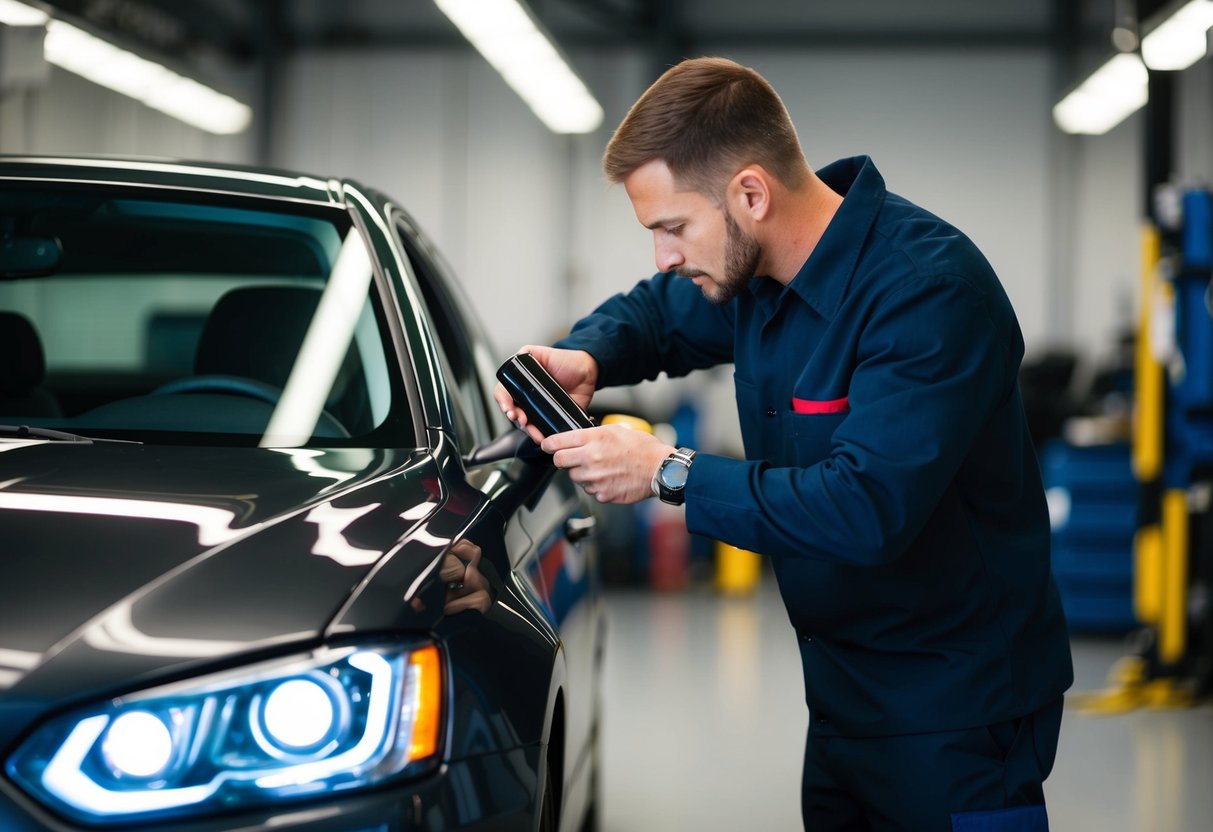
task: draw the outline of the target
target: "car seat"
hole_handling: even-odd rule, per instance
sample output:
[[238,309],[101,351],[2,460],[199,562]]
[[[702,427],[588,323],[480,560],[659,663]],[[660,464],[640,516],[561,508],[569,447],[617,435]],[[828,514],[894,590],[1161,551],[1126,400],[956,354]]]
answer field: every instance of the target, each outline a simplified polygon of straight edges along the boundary
[[[298,286],[255,286],[233,289],[222,296],[211,310],[200,336],[194,364],[195,375],[243,377],[281,389],[285,385],[320,302],[322,291],[317,288]],[[356,431],[364,429],[368,402],[356,345],[351,342],[327,398],[326,409],[344,425]]]
[[20,313],[5,311],[0,313],[0,377],[0,416],[62,416],[62,411],[55,397],[42,386],[45,374],[45,359],[40,338],[30,321]]

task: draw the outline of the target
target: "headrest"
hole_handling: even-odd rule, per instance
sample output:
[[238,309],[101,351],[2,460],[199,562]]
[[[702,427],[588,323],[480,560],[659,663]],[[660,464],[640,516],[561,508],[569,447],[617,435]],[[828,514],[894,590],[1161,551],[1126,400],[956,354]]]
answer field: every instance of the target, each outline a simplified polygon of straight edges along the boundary
[[280,387],[285,385],[321,296],[320,290],[303,287],[247,287],[233,290],[222,296],[211,311],[201,334],[195,358],[195,374],[227,374],[248,377]]
[[0,359],[0,394],[8,396],[24,396],[41,384],[45,374],[45,359],[39,336],[28,319],[19,313],[11,312],[0,312]]
[[[322,292],[319,288],[282,286],[259,286],[234,289],[222,296],[210,312],[201,334],[195,358],[195,373],[244,376],[282,388],[286,383],[305,336],[318,307]],[[355,352],[351,349],[347,353],[329,396],[330,404],[343,394],[356,362]]]

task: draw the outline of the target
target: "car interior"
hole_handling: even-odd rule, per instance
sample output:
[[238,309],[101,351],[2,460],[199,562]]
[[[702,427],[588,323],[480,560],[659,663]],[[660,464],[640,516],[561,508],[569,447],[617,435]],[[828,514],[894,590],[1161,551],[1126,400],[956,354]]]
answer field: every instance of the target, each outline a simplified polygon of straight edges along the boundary
[[[386,422],[397,392],[391,390],[381,309],[367,273],[352,285],[330,279],[343,245],[358,238],[343,211],[279,213],[232,204],[187,204],[150,196],[115,195],[100,189],[47,188],[41,191],[0,193],[0,392],[0,422],[125,436],[155,432],[190,442],[226,437],[241,444],[263,436],[287,388],[323,387],[308,440],[344,440],[366,435]],[[310,370],[291,375],[309,337],[333,357],[331,378]],[[342,300],[340,292],[359,294]]]

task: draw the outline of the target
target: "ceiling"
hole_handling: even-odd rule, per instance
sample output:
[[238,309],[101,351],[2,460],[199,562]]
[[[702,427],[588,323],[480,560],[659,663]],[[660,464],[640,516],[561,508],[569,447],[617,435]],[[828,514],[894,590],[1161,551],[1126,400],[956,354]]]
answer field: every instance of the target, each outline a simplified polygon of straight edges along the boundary
[[[1005,3],[964,0],[748,0],[528,0],[534,13],[565,48],[637,48],[672,40],[694,47],[747,46],[760,47],[800,46],[941,48],[952,47],[1040,46],[1052,44],[1065,26],[1080,22],[1093,32],[1109,28],[1118,11],[1131,14],[1133,8],[1158,7],[1164,0],[1011,0]],[[267,38],[289,49],[354,47],[401,48],[461,48],[460,36],[431,0],[116,0],[46,0],[52,5],[103,30],[120,33],[161,50],[178,54],[197,48],[211,48],[240,61],[254,58]]]
[[[552,0],[526,0],[536,16],[576,64],[576,54],[586,50],[648,50],[656,68],[685,56],[745,48],[956,50],[1003,49],[1053,50],[1063,77],[1079,73],[1082,52],[1107,53],[1114,23],[1148,18],[1169,0],[896,0]],[[465,49],[469,46],[431,0],[90,0],[42,0],[90,26],[188,65],[216,55],[237,64],[263,66],[272,74],[273,64],[295,51],[326,49]]]

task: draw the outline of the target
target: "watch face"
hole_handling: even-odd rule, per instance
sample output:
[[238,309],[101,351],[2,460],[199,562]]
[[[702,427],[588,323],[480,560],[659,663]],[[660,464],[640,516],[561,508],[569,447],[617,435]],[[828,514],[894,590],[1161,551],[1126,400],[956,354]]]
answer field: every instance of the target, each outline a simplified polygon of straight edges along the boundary
[[666,488],[673,489],[680,489],[685,486],[688,478],[689,471],[689,467],[685,462],[669,460],[660,468],[660,481]]

